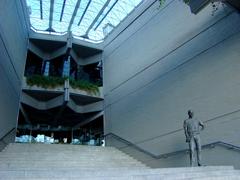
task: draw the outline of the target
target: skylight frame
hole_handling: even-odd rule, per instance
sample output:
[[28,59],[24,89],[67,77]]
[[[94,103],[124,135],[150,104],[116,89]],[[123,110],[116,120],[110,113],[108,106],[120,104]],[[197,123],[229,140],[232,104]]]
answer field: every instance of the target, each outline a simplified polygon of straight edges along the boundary
[[110,34],[104,35],[103,29],[108,23],[115,27],[108,33],[110,33],[138,7],[144,0],[81,0],[26,0],[27,4],[31,8],[32,14],[30,14],[30,18],[31,26],[34,31],[39,33],[61,35],[65,34],[70,31],[72,31],[73,37],[79,39],[86,40],[92,42],[102,42]]

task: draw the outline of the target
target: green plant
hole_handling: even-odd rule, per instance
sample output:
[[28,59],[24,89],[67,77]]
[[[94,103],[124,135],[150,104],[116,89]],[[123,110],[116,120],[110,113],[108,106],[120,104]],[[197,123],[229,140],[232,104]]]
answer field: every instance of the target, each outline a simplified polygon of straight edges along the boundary
[[99,93],[99,89],[97,84],[94,84],[84,80],[75,80],[70,78],[69,81],[70,84],[72,88],[82,90],[84,90],[91,93],[95,94]]
[[39,87],[48,88],[55,88],[55,87],[64,85],[64,81],[67,79],[62,77],[44,76],[38,75],[33,75],[28,77],[27,78],[27,83],[29,86],[33,86],[35,85]]

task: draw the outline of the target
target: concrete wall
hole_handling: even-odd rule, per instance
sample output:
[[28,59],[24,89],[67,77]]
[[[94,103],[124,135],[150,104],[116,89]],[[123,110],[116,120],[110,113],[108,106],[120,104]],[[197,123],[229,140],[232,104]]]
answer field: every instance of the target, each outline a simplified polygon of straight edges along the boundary
[[[150,8],[116,39],[104,48],[104,83],[105,105],[105,134],[112,132],[127,140],[156,155],[177,151],[187,148],[182,127],[184,121],[187,117],[187,109],[193,109],[197,118],[205,121],[207,128],[202,134],[202,145],[217,141],[222,141],[240,146],[239,136],[240,116],[240,94],[240,65],[239,61],[240,53],[240,14],[226,6],[220,6],[212,17],[212,6],[207,7],[197,15],[191,14],[188,6],[178,0],[166,1],[166,5],[157,11],[158,3]],[[186,155],[181,158],[173,157],[168,160],[164,159],[154,162],[154,166],[182,166],[187,165],[184,159]],[[218,158],[209,158],[207,163],[216,164]],[[235,152],[226,149],[227,156],[235,157]]]
[[5,136],[1,138],[0,145],[0,151],[2,151],[6,145],[15,141],[16,129],[13,129],[9,131]]
[[21,89],[21,82],[23,75],[25,64],[27,50],[28,36],[28,31],[25,20],[24,1],[6,0],[1,0],[0,3],[0,95],[0,138],[2,137],[13,128],[16,126]]

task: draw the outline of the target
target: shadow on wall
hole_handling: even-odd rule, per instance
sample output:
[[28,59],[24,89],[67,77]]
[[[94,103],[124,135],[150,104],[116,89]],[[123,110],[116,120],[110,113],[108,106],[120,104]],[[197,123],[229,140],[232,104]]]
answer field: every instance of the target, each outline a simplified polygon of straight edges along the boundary
[[[156,168],[177,167],[183,167],[190,166],[189,151],[187,150],[178,151],[167,154],[160,155],[158,156],[137,148],[132,144],[131,144],[115,138],[107,137],[107,145],[110,145],[116,147],[123,152],[128,154],[138,160],[142,162],[148,166],[152,168]],[[240,169],[240,163],[239,165],[240,159],[239,152],[240,152],[238,147],[234,148],[234,146],[232,145],[220,142],[216,142],[208,145],[204,145],[202,151],[202,161],[203,165],[211,166],[218,165],[233,166],[237,169]]]
[[0,139],[0,150],[1,152],[4,148],[4,147],[10,143],[11,143],[15,141],[16,129],[17,128],[14,128],[12,129],[4,136]]

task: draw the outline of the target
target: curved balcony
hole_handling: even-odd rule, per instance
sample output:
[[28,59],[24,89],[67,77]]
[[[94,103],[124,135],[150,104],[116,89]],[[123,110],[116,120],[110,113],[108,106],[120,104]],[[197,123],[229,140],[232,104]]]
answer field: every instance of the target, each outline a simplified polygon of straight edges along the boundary
[[39,81],[33,82],[30,81],[25,77],[23,81],[22,91],[22,97],[21,102],[34,108],[40,110],[46,110],[59,107],[66,106],[68,107],[76,113],[85,113],[98,112],[103,110],[103,94],[102,87],[92,86],[98,89],[93,89],[82,86],[83,89],[79,89],[82,87],[79,84],[72,82],[74,80],[70,80],[69,86],[66,86],[67,79],[61,78],[57,79],[58,82],[53,83],[52,86],[43,82]]

